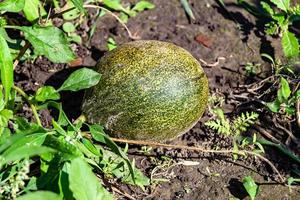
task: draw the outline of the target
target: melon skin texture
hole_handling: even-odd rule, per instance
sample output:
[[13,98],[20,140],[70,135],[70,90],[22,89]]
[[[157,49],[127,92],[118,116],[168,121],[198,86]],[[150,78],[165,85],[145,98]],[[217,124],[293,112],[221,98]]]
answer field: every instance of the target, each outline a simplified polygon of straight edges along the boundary
[[171,43],[156,41],[145,41],[141,40],[124,44],[105,55],[96,66],[96,70],[102,75],[100,82],[95,86],[86,91],[82,108],[84,114],[87,118],[88,122],[104,125],[111,136],[127,139],[161,141],[172,139],[186,132],[194,126],[203,114],[207,103],[209,90],[207,77],[199,63],[191,54],[182,48]]

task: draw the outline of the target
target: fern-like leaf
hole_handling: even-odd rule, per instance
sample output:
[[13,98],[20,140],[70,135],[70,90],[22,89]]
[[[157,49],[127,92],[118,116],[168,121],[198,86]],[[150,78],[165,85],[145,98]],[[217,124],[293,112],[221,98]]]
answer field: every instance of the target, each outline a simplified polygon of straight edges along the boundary
[[242,132],[248,131],[247,130],[247,128],[255,123],[255,122],[259,115],[257,113],[253,112],[250,113],[248,112],[244,113],[243,113],[233,121],[233,133],[234,131],[236,135],[238,135]]

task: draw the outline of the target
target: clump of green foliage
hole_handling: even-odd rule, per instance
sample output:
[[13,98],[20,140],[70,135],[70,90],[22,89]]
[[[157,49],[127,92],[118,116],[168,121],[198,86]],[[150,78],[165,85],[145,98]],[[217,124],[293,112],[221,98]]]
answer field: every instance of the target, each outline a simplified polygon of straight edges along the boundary
[[[151,182],[134,165],[134,161],[130,161],[126,154],[126,149],[119,148],[105,133],[102,126],[97,124],[87,124],[80,118],[72,123],[63,111],[60,99],[62,91],[79,91],[96,85],[101,78],[100,74],[88,68],[82,68],[72,73],[58,89],[51,86],[40,87],[34,94],[27,94],[20,88],[14,85],[14,67],[21,61],[27,59],[33,60],[39,56],[44,56],[54,63],[69,63],[76,58],[69,42],[82,43],[81,37],[75,32],[77,27],[87,15],[86,7],[93,7],[98,9],[102,16],[107,12],[118,11],[119,16],[124,15],[131,17],[146,9],[154,8],[154,5],[146,1],[140,1],[132,7],[123,8],[121,0],[99,1],[67,0],[66,5],[62,8],[58,0],[49,1],[29,0],[5,0],[0,2],[0,77],[1,81],[0,88],[0,199],[41,199],[50,200],[69,199],[88,200],[113,199],[112,194],[105,189],[103,182],[97,177],[96,173],[103,174],[103,178],[112,178],[117,179],[125,183],[139,186],[143,189]],[[53,118],[50,128],[43,125],[38,112],[44,109],[56,109],[59,113],[57,118]],[[27,103],[33,114],[33,120],[31,121],[19,115],[21,109]],[[20,32],[21,37],[12,39],[7,29],[13,29]],[[62,27],[55,27],[53,17],[60,17],[64,22]],[[19,17],[17,21],[9,17],[12,13]],[[126,17],[122,17],[124,22]],[[26,22],[26,26],[21,22]]]
[[290,31],[291,26],[292,28],[293,22],[300,21],[300,5],[292,6],[290,0],[271,0],[269,4],[267,1],[260,1],[261,8],[257,8],[244,0],[237,0],[238,4],[244,6],[246,10],[247,10],[254,15],[262,18],[266,21],[265,26],[265,33],[272,36],[280,36],[281,38],[282,48],[285,56],[289,58],[296,58],[299,54],[299,42],[297,38],[294,33]]

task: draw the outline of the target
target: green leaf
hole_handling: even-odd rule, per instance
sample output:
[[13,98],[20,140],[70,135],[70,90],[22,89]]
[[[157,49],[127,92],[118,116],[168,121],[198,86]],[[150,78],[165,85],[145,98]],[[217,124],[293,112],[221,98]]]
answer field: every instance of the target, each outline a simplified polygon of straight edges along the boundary
[[70,141],[67,141],[67,139],[63,137],[48,136],[45,141],[45,145],[51,148],[55,148],[58,152],[60,152],[63,157],[65,160],[69,160],[83,155],[82,154]]
[[[134,170],[128,158],[124,152],[120,149],[116,143],[109,138],[109,136],[104,133],[103,128],[102,126],[98,125],[94,124],[96,125],[91,125],[90,124],[89,129],[94,139],[98,140],[97,141],[105,143],[112,151],[113,152],[120,157],[123,158],[128,166],[129,169],[132,177],[132,180],[135,181],[134,172]],[[105,141],[102,141],[103,140]]]
[[25,4],[23,10],[24,13],[27,20],[31,22],[39,18],[41,14],[42,17],[43,16],[47,14],[45,10],[42,6],[39,0],[25,0]]
[[105,190],[105,189],[92,171],[89,165],[81,158],[77,158],[73,160],[72,159],[70,166],[69,172],[69,176],[70,188],[73,193],[74,198],[76,199],[81,200],[96,200],[103,199],[108,200],[113,199],[112,195]]
[[59,91],[76,91],[88,88],[93,86],[97,84],[99,81],[101,77],[101,75],[97,72],[94,71],[94,70],[86,68],[82,68],[82,69],[77,70],[71,74],[68,78],[58,90]]
[[281,86],[278,92],[278,98],[280,102],[283,102],[289,98],[291,94],[291,92],[288,81],[285,78],[281,77],[281,81],[280,82]]
[[5,102],[7,102],[9,97],[10,91],[13,85],[13,62],[8,45],[5,39],[0,35],[0,63],[1,81],[5,91]]
[[299,43],[295,35],[292,33],[288,31],[284,31],[283,33],[282,42],[283,51],[285,56],[289,58],[294,57],[296,57],[299,53]]
[[[81,12],[76,8],[77,9],[73,9],[67,12],[63,13],[63,18],[66,20],[73,20],[79,17]],[[66,8],[64,9],[70,9],[74,7],[75,6],[72,2],[71,0],[67,0],[67,2],[64,7]]]
[[92,153],[96,156],[101,156],[100,152],[99,151],[94,145],[91,141],[85,138],[82,138],[82,142],[85,147]]
[[86,11],[83,6],[83,0],[71,0],[71,1],[80,12],[85,13],[86,13]]
[[71,33],[76,31],[76,29],[73,23],[69,22],[67,22],[63,24],[63,30],[67,33]]
[[249,195],[251,199],[252,200],[254,200],[257,195],[258,191],[258,186],[252,178],[251,176],[248,176],[244,178],[243,181],[243,185]]
[[266,105],[271,111],[275,113],[279,112],[281,103],[280,102],[277,98],[275,101],[267,103]]
[[272,16],[274,15],[274,11],[271,6],[267,3],[263,1],[260,2],[260,3],[262,7],[265,12]]
[[24,8],[25,4],[25,0],[6,0],[0,3],[0,11],[13,12],[19,12]]
[[286,12],[289,10],[290,6],[290,0],[270,0],[271,2],[275,4],[278,8]]
[[75,59],[75,55],[74,54],[69,46],[69,44],[62,30],[52,26],[46,27],[32,26],[34,27],[28,27],[22,26],[24,27],[14,27],[21,30],[25,33],[24,34],[25,38],[33,45],[35,53],[38,55],[44,55],[51,61],[57,63],[67,63]]
[[111,9],[118,11],[122,11],[126,13],[126,10],[122,5],[120,1],[121,0],[103,0],[103,4]]
[[0,114],[0,127],[6,127],[8,123],[9,120],[13,118],[13,111],[5,109],[1,111]]
[[107,47],[109,51],[110,51],[116,48],[117,46],[117,45],[113,38],[109,37],[107,43]]
[[141,1],[140,1],[131,9],[136,11],[139,12],[140,12],[146,9],[151,9],[155,8],[155,5],[147,1],[143,0]]
[[191,19],[195,20],[195,19],[192,9],[191,10],[190,5],[188,1],[189,0],[180,0],[181,3],[184,9],[187,14]]
[[37,155],[41,155],[42,154],[51,152],[55,152],[55,150],[51,148],[42,146],[29,145],[25,145],[13,150],[8,153],[5,151],[2,155],[3,159],[4,159],[1,164],[3,165],[4,164],[14,161],[19,160]]
[[36,93],[35,98],[38,101],[43,102],[47,100],[56,100],[60,99],[60,95],[56,90],[54,87],[50,86],[44,86],[40,88],[39,88]]
[[62,200],[62,196],[61,198],[60,195],[57,194],[49,191],[35,191],[37,192],[32,192],[24,195],[17,198],[16,200],[39,200],[37,199],[42,200]]

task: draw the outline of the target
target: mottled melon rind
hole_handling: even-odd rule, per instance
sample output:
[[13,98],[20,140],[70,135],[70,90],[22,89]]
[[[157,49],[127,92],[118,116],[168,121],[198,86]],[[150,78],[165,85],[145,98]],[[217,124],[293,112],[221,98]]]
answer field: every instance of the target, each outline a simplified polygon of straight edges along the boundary
[[196,124],[203,114],[207,103],[208,95],[208,81],[204,72],[198,61],[188,52],[182,48],[170,43],[158,41],[135,41],[123,45],[105,55],[99,62],[96,67],[98,72],[103,74],[99,84],[88,90],[85,95],[82,109],[89,122],[102,124],[109,130],[111,135],[123,138],[130,139],[160,141],[168,140],[176,137],[186,132]]

